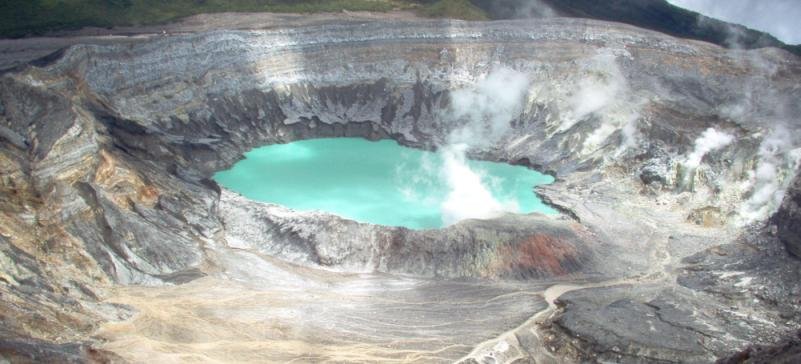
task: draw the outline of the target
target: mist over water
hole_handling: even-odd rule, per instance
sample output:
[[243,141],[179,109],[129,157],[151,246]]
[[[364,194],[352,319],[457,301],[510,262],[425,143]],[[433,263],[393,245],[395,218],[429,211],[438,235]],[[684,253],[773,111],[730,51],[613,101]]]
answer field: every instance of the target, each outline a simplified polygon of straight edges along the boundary
[[330,138],[308,140],[257,148],[245,154],[245,158],[230,169],[216,173],[214,179],[220,184],[253,200],[278,204],[301,211],[320,210],[358,221],[391,226],[403,226],[414,229],[438,228],[463,220],[466,210],[475,209],[479,211],[469,214],[473,218],[491,218],[501,211],[557,213],[542,202],[533,192],[534,186],[553,182],[553,178],[521,166],[467,159],[463,151],[447,149],[437,153],[403,147],[390,140],[373,142],[358,138]]
[[490,192],[490,188],[468,162],[467,153],[472,149],[478,150],[490,147],[498,143],[509,129],[513,118],[520,115],[530,81],[526,75],[507,67],[497,66],[474,84],[454,91],[451,95],[451,106],[446,114],[439,115],[443,122],[450,124],[451,130],[440,153],[444,165],[443,172],[449,189],[446,200],[441,205],[443,217],[447,225],[468,218],[484,219],[496,217],[506,212],[519,212],[519,205],[513,200],[500,200]]

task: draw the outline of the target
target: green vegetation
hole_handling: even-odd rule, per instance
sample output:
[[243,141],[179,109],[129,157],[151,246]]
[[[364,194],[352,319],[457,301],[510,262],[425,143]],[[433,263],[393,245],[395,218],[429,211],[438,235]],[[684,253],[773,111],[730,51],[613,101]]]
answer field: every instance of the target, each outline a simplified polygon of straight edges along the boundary
[[53,31],[75,29],[90,26],[98,27],[133,26],[164,23],[188,16],[203,13],[228,12],[261,12],[304,13],[350,11],[365,11],[418,10],[421,15],[433,17],[449,17],[463,19],[487,19],[486,14],[466,0],[258,0],[1,0],[0,5],[0,37],[17,37],[29,35],[37,35]]
[[440,0],[426,5],[419,9],[418,13],[423,16],[441,18],[450,18],[468,20],[487,20],[488,18],[487,14],[480,8],[474,5],[468,0]]
[[303,0],[299,1],[287,0],[5,0],[0,3],[0,36],[13,37],[59,30],[74,29],[89,26],[101,27],[146,25],[168,22],[179,18],[202,13],[229,12],[294,12],[299,13],[349,11],[387,11],[398,8],[409,8],[409,2],[401,0]]

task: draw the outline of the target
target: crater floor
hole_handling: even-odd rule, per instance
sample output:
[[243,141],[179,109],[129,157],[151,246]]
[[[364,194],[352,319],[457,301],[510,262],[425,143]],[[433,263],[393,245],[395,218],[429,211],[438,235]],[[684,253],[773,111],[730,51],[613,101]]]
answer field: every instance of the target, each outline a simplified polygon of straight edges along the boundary
[[[337,273],[293,266],[247,252],[222,248],[214,251],[221,264],[219,276],[202,278],[176,287],[126,287],[115,290],[109,301],[132,306],[138,313],[133,320],[105,325],[97,332],[105,349],[123,354],[125,358],[135,362],[158,361],[231,362],[454,362],[470,353],[474,347],[520,325],[547,306],[541,295],[547,283],[461,281],[424,279],[386,275]],[[501,354],[510,359],[526,356],[513,346]]]

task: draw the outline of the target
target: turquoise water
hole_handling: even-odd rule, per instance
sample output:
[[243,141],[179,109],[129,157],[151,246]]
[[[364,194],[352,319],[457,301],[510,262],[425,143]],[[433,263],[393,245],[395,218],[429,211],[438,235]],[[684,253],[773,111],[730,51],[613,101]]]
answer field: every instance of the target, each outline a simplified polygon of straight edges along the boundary
[[[414,229],[439,228],[451,222],[443,218],[444,209],[456,207],[468,213],[485,207],[482,201],[464,208],[460,203],[473,197],[453,193],[461,175],[446,175],[452,166],[443,153],[435,153],[404,147],[391,140],[373,141],[357,138],[329,138],[307,140],[261,147],[252,150],[230,169],[216,173],[213,178],[223,186],[253,200],[278,204],[297,210],[323,210],[353,220],[391,226],[403,226]],[[534,186],[553,182],[553,177],[522,167],[493,162],[465,160],[466,167],[480,178],[480,182],[507,211],[527,213],[531,212],[556,213],[533,193]],[[461,190],[474,191],[468,188]]]

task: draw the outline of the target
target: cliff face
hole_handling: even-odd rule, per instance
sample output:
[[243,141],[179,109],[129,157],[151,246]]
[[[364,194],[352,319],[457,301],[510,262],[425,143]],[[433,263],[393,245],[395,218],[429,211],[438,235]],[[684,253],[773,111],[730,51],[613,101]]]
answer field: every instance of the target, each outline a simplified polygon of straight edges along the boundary
[[[314,358],[352,361],[402,358],[410,352],[429,359],[552,357],[537,332],[544,322],[529,319],[534,313],[557,314],[549,325],[552,341],[582,339],[562,346],[562,357],[640,360],[708,361],[754,342],[767,343],[786,333],[800,316],[776,302],[793,296],[798,280],[762,281],[770,272],[750,267],[731,273],[719,259],[685,273],[685,258],[739,238],[748,224],[764,220],[777,206],[776,199],[795,172],[799,134],[801,61],[780,50],[728,51],[706,44],[680,40],[623,25],[572,19],[475,23],[436,21],[331,21],[314,25],[255,31],[215,31],[110,44],[79,44],[38,63],[0,75],[0,244],[3,336],[9,338],[6,352],[28,354],[47,344],[66,357],[92,354],[69,343],[96,345],[134,361],[195,351],[214,359],[221,351],[191,343],[238,340],[233,333],[246,329],[253,341],[282,346],[271,358],[258,357],[259,345],[241,347],[241,360],[287,360],[309,354],[288,343],[325,344]],[[528,76],[525,105],[496,143],[471,151],[476,157],[529,165],[556,174],[559,181],[538,191],[565,214],[557,218],[511,215],[488,221],[466,221],[442,230],[418,231],[361,224],[322,213],[302,213],[242,199],[208,179],[214,171],[231,165],[253,146],[323,136],[390,138],[414,147],[437,148],[455,127],[447,122],[455,89],[467,87],[503,65]],[[518,295],[542,296],[543,282],[594,284],[599,295],[588,298],[582,289],[560,302],[512,299]],[[410,339],[376,323],[392,318],[416,328],[419,304],[427,300],[455,304],[437,306],[423,319],[451,329],[418,330]],[[607,310],[624,319],[660,315],[660,325],[693,332],[702,340],[665,344],[663,332],[647,330],[645,319],[618,324],[605,320]],[[742,312],[759,312],[734,324],[721,309],[733,297],[712,289],[726,277],[752,278],[723,284],[738,289],[734,299]],[[298,321],[284,314],[294,308],[311,312],[339,306],[341,314]],[[208,298],[206,291],[224,295],[241,311],[238,317]],[[369,317],[356,332],[388,330],[386,334],[360,338],[347,328],[360,316]],[[349,293],[364,291],[379,298],[352,305]],[[368,345],[353,356],[339,357],[334,353],[356,344]],[[166,317],[153,305],[159,303],[173,306],[176,319]],[[790,277],[796,263],[782,260],[783,277]],[[393,352],[385,344],[401,337],[407,339]],[[449,286],[452,278],[466,279],[462,290]],[[252,300],[256,298],[274,303],[261,310]],[[621,344],[643,335],[648,338],[625,348]],[[780,236],[796,224],[781,222]],[[613,331],[621,342],[600,339]],[[472,326],[489,315],[493,324]],[[623,283],[633,286],[628,291],[611,287]],[[214,315],[231,318],[224,325]],[[304,326],[327,334],[310,334]]]
[[780,210],[772,217],[772,222],[776,225],[779,239],[783,242],[787,250],[796,257],[801,258],[801,177],[797,176],[792,184],[788,189],[783,201]]

